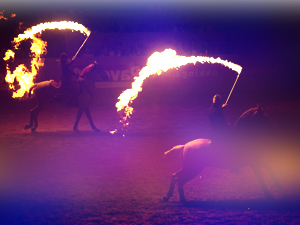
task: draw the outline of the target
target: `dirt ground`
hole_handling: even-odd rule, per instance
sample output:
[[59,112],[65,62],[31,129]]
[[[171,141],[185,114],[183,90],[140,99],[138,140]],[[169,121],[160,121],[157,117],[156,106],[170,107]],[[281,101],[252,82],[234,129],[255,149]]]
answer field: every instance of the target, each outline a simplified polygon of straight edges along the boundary
[[[177,188],[169,202],[163,202],[162,199],[168,191],[171,175],[182,167],[178,158],[163,159],[163,153],[176,145],[183,144],[194,139],[208,137],[210,129],[206,114],[209,104],[181,106],[154,104],[149,107],[137,106],[130,122],[126,136],[111,135],[107,132],[117,127],[118,115],[114,107],[102,105],[90,107],[95,124],[103,133],[93,133],[84,114],[79,126],[80,134],[73,133],[72,128],[76,114],[76,109],[54,104],[42,112],[39,119],[40,123],[36,133],[22,129],[29,121],[29,111],[33,104],[15,101],[3,104],[0,113],[1,120],[0,139],[0,172],[1,224],[300,224],[300,158],[299,141],[300,101],[264,101],[262,104],[277,125],[277,129],[284,132],[277,133],[268,147],[262,154],[262,159],[271,166],[282,184],[282,188],[275,187],[269,175],[263,169],[263,174],[267,185],[274,198],[273,202],[266,199],[260,186],[250,168],[244,168],[237,174],[221,169],[207,168],[197,177],[185,185],[186,204],[180,203]],[[226,117],[230,123],[234,122],[242,112],[256,105],[255,100],[233,100],[226,111]]]

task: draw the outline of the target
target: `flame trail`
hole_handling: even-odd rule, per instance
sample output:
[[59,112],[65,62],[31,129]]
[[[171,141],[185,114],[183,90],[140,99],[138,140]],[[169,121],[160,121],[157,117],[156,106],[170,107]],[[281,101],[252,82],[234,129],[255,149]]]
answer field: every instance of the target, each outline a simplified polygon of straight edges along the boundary
[[[134,77],[134,81],[132,84],[132,88],[124,91],[118,98],[119,101],[116,104],[117,111],[123,110],[125,115],[120,122],[123,124],[123,128],[128,125],[128,119],[133,112],[133,107],[129,106],[136,97],[137,99],[138,93],[142,91],[142,87],[143,81],[147,78],[152,75],[160,75],[161,73],[173,68],[178,68],[189,63],[194,63],[198,62],[202,63],[216,63],[221,64],[225,66],[238,73],[238,77],[242,70],[242,67],[229,61],[218,58],[207,57],[201,56],[193,56],[189,57],[177,55],[175,50],[167,49],[160,53],[158,52],[153,53],[148,59],[147,66],[143,67],[139,73],[139,77]],[[114,133],[118,131],[116,130],[110,133]]]
[[[47,43],[39,38],[42,32],[46,30],[52,30],[57,29],[61,30],[70,29],[73,31],[78,31],[82,33],[87,36],[89,36],[91,32],[87,28],[82,25],[75,22],[69,21],[61,21],[59,22],[52,22],[42,23],[25,30],[23,34],[19,34],[12,42],[14,50],[18,50],[21,42],[25,40],[30,39],[32,44],[30,49],[32,58],[31,63],[31,70],[30,72],[24,64],[19,65],[14,71],[13,74],[10,70],[8,62],[7,61],[6,67],[7,73],[5,79],[9,86],[13,91],[13,98],[21,98],[30,88],[34,83],[33,81],[40,67],[44,66],[44,59],[40,58],[47,52],[46,49]],[[14,60],[15,52],[9,49],[5,54],[5,57],[3,58],[5,61]],[[18,90],[14,84],[16,79],[20,87]]]

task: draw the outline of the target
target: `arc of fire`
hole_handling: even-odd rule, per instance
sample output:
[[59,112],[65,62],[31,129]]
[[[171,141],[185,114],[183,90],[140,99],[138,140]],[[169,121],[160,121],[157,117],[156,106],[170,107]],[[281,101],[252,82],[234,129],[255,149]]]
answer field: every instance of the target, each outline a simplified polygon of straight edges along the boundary
[[[173,68],[178,68],[189,63],[197,64],[197,62],[202,63],[217,63],[229,68],[234,71],[238,73],[238,78],[242,70],[241,66],[228,61],[218,58],[199,56],[193,56],[189,57],[177,55],[175,50],[167,49],[162,52],[155,52],[148,58],[147,65],[141,69],[138,77],[134,77],[134,81],[132,84],[132,88],[125,90],[118,98],[119,101],[116,104],[117,111],[124,111],[124,116],[120,122],[122,123],[123,127],[122,129],[128,125],[128,120],[133,112],[133,108],[129,105],[138,97],[138,93],[142,91],[142,85],[145,79],[153,75],[160,75],[161,73]],[[227,99],[226,104],[236,83],[236,81]],[[117,132],[117,130],[111,131],[111,134]]]
[[[78,31],[89,37],[91,32],[85,27],[81,24],[75,22],[69,21],[62,21],[58,22],[52,22],[42,23],[25,30],[23,34],[19,34],[12,42],[13,46],[13,50],[9,49],[5,54],[4,60],[6,61],[6,75],[5,79],[9,86],[13,91],[13,98],[21,98],[30,88],[34,83],[33,81],[40,67],[44,66],[44,61],[41,57],[48,51],[46,49],[47,43],[39,38],[42,32],[46,30],[52,30],[57,29],[62,30],[69,29],[73,31]],[[17,66],[17,67],[12,73],[9,66],[10,58],[13,62],[15,54],[14,51],[19,49],[21,42],[28,39],[31,39],[32,44],[30,49],[32,58],[31,63],[31,71],[23,64]],[[20,87],[17,91],[14,84],[16,79]]]

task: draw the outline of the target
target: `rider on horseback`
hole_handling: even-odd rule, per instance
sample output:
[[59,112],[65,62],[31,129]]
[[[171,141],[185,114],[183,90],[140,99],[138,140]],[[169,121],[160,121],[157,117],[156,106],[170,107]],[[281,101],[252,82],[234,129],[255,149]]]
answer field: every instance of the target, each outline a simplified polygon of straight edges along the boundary
[[[59,97],[67,98],[67,100],[76,100],[78,110],[76,120],[73,129],[74,131],[78,132],[77,126],[84,111],[90,123],[91,127],[94,131],[99,132],[100,130],[94,125],[89,109],[91,103],[93,98],[93,94],[86,82],[90,81],[89,80],[89,75],[94,69],[97,63],[95,62],[84,68],[81,73],[77,78],[72,77],[75,73],[73,75],[66,70],[68,62],[63,60],[66,63],[62,67],[65,73],[64,72],[65,77],[62,78],[63,83],[59,80],[53,80],[40,82],[35,84],[30,88],[29,93],[29,97],[31,96],[31,92],[33,91],[37,104],[35,108],[31,110],[30,115],[30,119],[29,124],[25,126],[25,129],[30,129],[31,127],[31,132],[35,132],[38,126],[38,117],[39,113],[43,110],[45,105],[53,100],[53,96],[55,100],[61,100],[57,98]],[[75,81],[77,84],[77,90],[73,85],[73,79],[77,79]]]
[[208,112],[208,117],[211,125],[212,131],[212,143],[221,139],[219,138],[223,138],[223,136],[227,134],[229,130],[229,126],[226,121],[224,116],[223,111],[227,106],[227,104],[222,104],[222,99],[220,95],[216,94],[213,98],[213,103],[209,109]]
[[[226,121],[223,111],[227,106],[227,104],[222,104],[222,99],[220,95],[216,94],[213,98],[213,103],[211,107],[210,107],[208,111],[208,115],[212,130],[211,141],[211,145],[214,150],[218,151],[222,148],[222,153],[228,154],[232,154],[232,150],[235,144],[235,140],[234,137],[231,132],[229,124]],[[231,172],[236,173],[240,172],[238,168],[234,166],[230,169]]]

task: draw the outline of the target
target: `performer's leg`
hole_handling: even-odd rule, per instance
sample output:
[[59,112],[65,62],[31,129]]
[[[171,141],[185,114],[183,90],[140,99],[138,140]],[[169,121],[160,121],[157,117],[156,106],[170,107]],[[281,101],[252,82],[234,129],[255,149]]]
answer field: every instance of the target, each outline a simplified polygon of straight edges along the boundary
[[89,108],[88,106],[85,110],[86,115],[89,121],[91,127],[94,131],[98,132],[101,131],[97,128],[96,127],[93,122],[89,109]]
[[33,119],[34,121],[33,116],[33,109],[34,111],[37,107],[36,105],[36,107],[30,110],[30,120],[29,125],[25,125],[24,129],[26,130],[32,128],[33,126]]
[[81,108],[79,108],[77,113],[76,120],[74,124],[73,129],[75,132],[79,132],[77,128],[78,128],[78,125],[80,120],[83,113],[83,109]]
[[41,112],[43,108],[43,104],[38,104],[37,107],[34,108],[31,112],[31,118],[33,122],[33,128],[31,128],[31,131],[32,133],[35,132],[38,126],[38,116],[40,112]]

